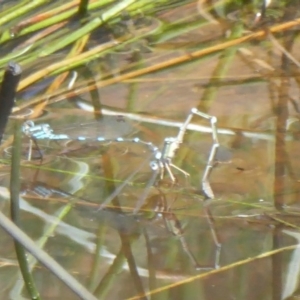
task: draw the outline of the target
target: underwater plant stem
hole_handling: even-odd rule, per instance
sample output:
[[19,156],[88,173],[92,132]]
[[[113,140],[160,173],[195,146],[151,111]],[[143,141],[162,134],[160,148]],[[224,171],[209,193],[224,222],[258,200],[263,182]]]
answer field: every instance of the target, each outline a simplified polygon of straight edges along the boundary
[[104,220],[104,224],[99,226],[98,228],[97,235],[96,247],[95,254],[93,260],[92,269],[90,274],[88,286],[90,290],[94,290],[97,286],[99,276],[99,272],[101,265],[101,258],[100,253],[105,243],[105,235],[107,230],[106,225]]
[[[132,252],[131,245],[135,237],[133,235],[131,236],[125,233],[121,230],[118,230],[121,242],[121,251],[126,259],[128,266],[129,266],[130,274],[132,278],[134,286],[137,292],[142,295],[144,294],[144,290],[143,285],[141,279],[137,270],[137,266]],[[105,176],[109,178],[114,178],[112,164],[110,156],[106,152],[102,156],[103,169]],[[122,208],[117,194],[112,200],[112,204],[122,213]],[[109,194],[111,194],[115,189],[114,182],[106,181],[106,187]],[[140,299],[146,299],[143,295]]]
[[[21,129],[21,120],[16,120],[15,122],[14,139],[12,151],[11,175],[10,180],[11,209],[11,217],[13,221],[17,226],[21,227],[20,218],[19,191],[20,193],[20,171],[21,149],[21,138],[22,134]],[[16,240],[14,241],[15,249],[19,265],[24,281],[27,290],[31,298],[32,299],[37,300],[41,299],[38,291],[35,285],[30,269],[28,262],[27,255],[23,246]]]
[[[230,67],[235,56],[238,48],[233,46],[225,49],[221,55],[217,65],[212,74],[208,88],[206,88],[201,98],[199,105],[197,106],[198,110],[203,111],[201,112],[209,113],[210,108],[214,101],[219,90],[217,83],[223,81],[227,74]],[[239,39],[242,35],[244,28],[243,24],[239,23],[233,27],[231,36],[231,40]]]
[[0,226],[10,235],[20,243],[35,257],[48,269],[70,288],[72,291],[80,297],[80,299],[87,300],[99,300],[94,296],[82,285],[72,276],[63,268],[51,257],[44,251],[38,248],[32,239],[27,235],[19,228],[8,218],[0,211]]
[[108,271],[104,276],[99,284],[95,290],[94,293],[99,299],[104,299],[107,294],[109,289],[115,278],[119,273],[122,269],[125,262],[126,262],[125,257],[125,256],[122,249],[121,249],[114,260],[113,264],[111,266]]
[[[52,223],[48,223],[50,224],[44,229],[43,236],[36,241],[37,246],[42,249],[46,244],[50,237],[54,235],[55,231],[59,224],[66,216],[71,210],[73,207],[73,202],[70,202],[61,209],[59,209],[56,216],[56,220]],[[36,267],[38,261],[37,260],[34,256],[30,256],[28,260],[29,264],[31,270]],[[20,292],[23,288],[24,284],[22,283],[17,283],[14,288],[15,295],[20,294]]]

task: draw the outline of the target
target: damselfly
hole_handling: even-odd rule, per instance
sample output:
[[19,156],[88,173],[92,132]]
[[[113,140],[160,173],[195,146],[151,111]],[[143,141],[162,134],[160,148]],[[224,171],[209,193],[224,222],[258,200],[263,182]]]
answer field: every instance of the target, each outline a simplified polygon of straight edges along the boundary
[[[185,121],[179,129],[177,136],[173,137],[166,137],[161,148],[158,147],[151,142],[145,141],[137,137],[129,138],[123,136],[115,137],[108,136],[106,132],[105,132],[98,136],[91,138],[86,135],[76,135],[64,133],[59,134],[55,132],[49,124],[41,124],[37,125],[32,121],[25,122],[23,126],[23,133],[34,141],[39,140],[61,141],[66,140],[76,140],[82,142],[94,140],[94,141],[102,143],[132,143],[139,144],[147,148],[151,153],[150,167],[152,171],[152,175],[147,184],[144,191],[135,208],[133,213],[137,213],[144,203],[150,189],[155,183],[157,179],[162,180],[167,172],[172,182],[175,183],[176,179],[173,173],[172,168],[181,172],[188,177],[189,174],[172,163],[177,151],[182,143],[188,127],[194,115],[199,116],[209,121],[212,129],[212,138],[213,142],[202,178],[201,183],[201,189],[205,196],[205,197],[210,199],[214,198],[214,194],[211,188],[209,181],[210,174],[214,166],[217,150],[219,146],[216,123],[217,123],[217,118],[204,113],[194,108],[193,108],[188,115]],[[104,208],[117,194],[119,194],[131,178],[129,178],[116,189],[116,191],[103,202],[100,209]],[[120,117],[115,119],[117,123],[123,125],[124,121],[121,115]],[[134,177],[133,173],[130,177]]]

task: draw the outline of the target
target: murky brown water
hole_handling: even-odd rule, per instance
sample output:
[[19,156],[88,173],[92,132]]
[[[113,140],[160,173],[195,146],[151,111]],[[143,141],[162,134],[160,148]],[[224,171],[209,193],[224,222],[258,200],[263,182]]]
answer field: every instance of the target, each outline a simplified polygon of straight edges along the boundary
[[[60,88],[46,94],[47,75],[43,81],[32,84],[19,93],[18,107],[24,107],[28,101],[50,98],[44,114],[35,120],[36,124],[49,123],[57,134],[69,134],[72,138],[89,137],[89,141],[37,141],[44,160],[26,161],[28,138],[24,137],[22,172],[22,222],[24,231],[38,242],[44,237],[43,248],[74,276],[101,299],[297,299],[299,287],[299,176],[298,167],[299,133],[298,68],[290,58],[286,59],[280,45],[284,45],[295,60],[299,59],[296,30],[276,35],[276,42],[270,37],[246,43],[194,59],[193,55],[202,45],[215,45],[226,41],[224,29],[232,29],[230,40],[248,34],[248,30],[260,29],[245,27],[241,34],[233,33],[238,24],[222,20],[222,24],[214,24],[213,19],[205,25],[196,25],[200,17],[196,9],[198,2],[189,1],[184,5],[155,13],[155,21],[184,24],[194,28],[171,38],[152,34],[153,44],[145,51],[140,42],[127,45],[125,51],[114,52],[88,64],[89,76],[84,75],[84,68],[77,70],[79,74],[74,89],[86,88],[92,79],[101,86],[98,91],[104,115],[99,123],[92,112],[83,111],[80,107],[86,103],[91,111],[93,94],[85,90],[82,94],[71,97],[67,87],[72,73]],[[213,141],[209,122],[198,116],[193,117],[192,124],[197,125],[189,129],[172,162],[190,176],[172,167],[177,184],[173,184],[167,171],[163,180],[151,183],[153,172],[148,164],[155,159],[148,146],[137,143],[95,142],[94,138],[103,136],[107,139],[121,137],[131,139],[137,137],[162,149],[165,137],[177,137],[179,128],[193,107],[217,118],[218,136],[220,147],[209,180],[215,198],[206,201],[201,190],[201,181]],[[2,299],[21,299],[26,294],[18,280],[18,270],[12,239],[2,234],[0,252],[2,264],[0,271]],[[77,299],[75,295],[41,265],[37,264],[33,273],[43,299]],[[23,66],[27,74],[62,59],[60,55],[54,55]],[[1,181],[4,189],[9,187],[9,148],[3,158]],[[157,71],[141,76],[121,77],[129,73],[157,64]],[[171,60],[189,54],[190,59],[181,64],[173,64]],[[9,202],[3,198],[1,202],[2,211],[9,215]],[[139,203],[143,206],[136,215],[131,214]],[[161,68],[159,64],[167,61],[173,66]],[[214,15],[214,21],[220,21],[220,16]],[[7,130],[7,136],[11,131],[12,121]],[[279,22],[288,21],[288,15]],[[105,208],[99,209],[104,202]]]

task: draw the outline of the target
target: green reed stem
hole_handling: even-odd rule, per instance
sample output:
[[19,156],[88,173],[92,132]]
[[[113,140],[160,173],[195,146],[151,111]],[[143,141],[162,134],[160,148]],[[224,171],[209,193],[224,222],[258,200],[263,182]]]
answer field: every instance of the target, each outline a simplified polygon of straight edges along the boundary
[[41,52],[40,57],[45,56],[53,53],[61,49],[74,42],[83,36],[87,34],[109,20],[111,18],[115,16],[119,13],[125,9],[130,5],[136,1],[137,0],[123,0],[123,1],[115,5],[102,14],[101,17],[98,17],[94,19],[73,33],[71,34],[66,38],[59,41],[51,47]]
[[63,268],[51,257],[44,251],[38,248],[32,239],[27,235],[8,218],[0,211],[0,225],[4,230],[21,244],[34,256],[48,269],[54,274],[63,282],[75,293],[79,296],[79,299],[88,300],[99,300],[94,296],[81,284]]
[[0,19],[0,25],[3,25],[16,18],[21,16],[26,13],[39,6],[48,2],[48,0],[35,0],[31,1],[25,5],[21,6],[17,9],[8,14],[7,14]]
[[[76,8],[73,8],[58,14],[55,14],[55,16],[47,18],[48,19],[43,20],[31,25],[27,26],[23,29],[21,28],[18,32],[18,37],[43,29],[50,26],[67,20],[78,13]],[[103,1],[98,1],[94,2],[89,5],[89,10],[96,9],[107,5],[114,1],[115,0],[101,0]],[[0,43],[3,43],[11,39],[10,30],[5,30],[7,31],[4,31],[0,39]]]
[[[10,180],[11,206],[11,217],[14,222],[17,226],[21,227],[20,218],[20,207],[19,203],[20,183],[20,172],[21,150],[21,138],[22,134],[21,129],[21,123],[20,119],[15,121],[14,139],[12,151],[11,175]],[[28,262],[27,255],[23,247],[20,243],[15,240],[15,249],[18,261],[20,268],[25,284],[27,290],[31,298],[32,299],[37,300],[41,299],[38,291],[35,285],[30,269]]]
[[78,15],[81,17],[86,16],[86,15],[88,11],[88,6],[89,0],[81,0],[80,3],[78,11]]
[[[77,8],[73,8],[65,12],[63,12],[59,14],[54,17],[52,17],[33,25],[28,27],[21,31],[21,34],[25,34],[36,31],[41,29],[58,23],[66,20],[77,13]],[[114,3],[115,0],[100,0],[102,1],[97,1],[90,3],[88,7],[89,11],[105,7],[110,4]]]
[[[77,8],[73,8],[66,11],[61,12],[63,13],[56,13],[54,17],[50,17],[37,23],[26,27],[18,32],[18,36],[22,36],[26,34],[34,32],[66,20],[73,16],[77,13]],[[168,0],[165,0],[160,3],[156,1],[150,2],[152,1],[134,1],[130,8],[130,11],[136,11],[140,12],[142,11],[145,15],[148,10],[154,9],[158,6],[164,5],[163,4],[168,2]],[[90,11],[104,7],[115,2],[115,0],[103,0],[99,1],[95,1],[89,4],[87,9]],[[0,44],[11,39],[10,31],[6,29],[3,33],[0,39]],[[103,21],[103,16],[102,19]]]
[[24,6],[28,3],[32,1],[30,0],[24,0],[20,2],[20,3],[12,5],[11,7],[4,9],[6,10],[1,11],[0,16],[1,19],[4,15],[12,14],[10,13],[17,11],[15,10],[19,10],[19,8]]

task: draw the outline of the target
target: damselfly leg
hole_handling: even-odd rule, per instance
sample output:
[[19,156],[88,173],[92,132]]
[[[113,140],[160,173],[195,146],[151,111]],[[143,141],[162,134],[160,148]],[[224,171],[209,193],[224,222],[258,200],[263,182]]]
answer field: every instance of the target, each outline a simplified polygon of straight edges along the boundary
[[176,137],[169,137],[165,138],[163,147],[161,152],[157,153],[158,156],[154,162],[152,162],[152,169],[160,169],[160,178],[162,179],[166,170],[167,172],[173,182],[175,183],[175,177],[172,172],[171,167],[182,172],[184,175],[188,176],[189,174],[176,166],[172,162],[175,156],[176,152],[179,148],[182,143],[187,130],[188,126],[191,122],[194,115],[197,115],[209,121],[211,125],[212,138],[213,142],[208,159],[202,178],[201,182],[201,186],[202,190],[206,197],[211,199],[214,198],[214,194],[212,190],[209,182],[209,178],[212,170],[214,166],[217,152],[219,145],[216,123],[217,123],[217,118],[204,113],[200,111],[195,108],[193,108],[189,114],[185,121],[180,128],[178,133]]

